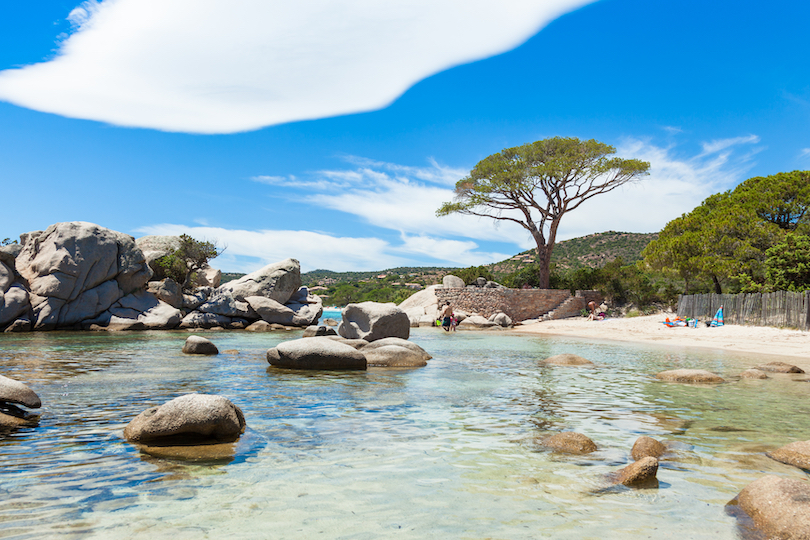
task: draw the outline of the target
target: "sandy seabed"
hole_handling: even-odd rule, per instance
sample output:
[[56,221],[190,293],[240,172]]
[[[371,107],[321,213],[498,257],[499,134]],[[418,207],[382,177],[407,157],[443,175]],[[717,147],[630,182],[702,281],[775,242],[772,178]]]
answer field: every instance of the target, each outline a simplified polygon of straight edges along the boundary
[[527,334],[560,335],[593,339],[655,344],[661,346],[705,348],[760,355],[791,357],[791,362],[810,373],[810,333],[796,330],[767,327],[728,325],[712,328],[701,325],[696,328],[688,327],[668,327],[662,323],[668,318],[673,319],[676,315],[672,313],[660,313],[655,315],[626,318],[610,318],[600,321],[590,321],[583,317],[539,322],[517,326],[512,331]]

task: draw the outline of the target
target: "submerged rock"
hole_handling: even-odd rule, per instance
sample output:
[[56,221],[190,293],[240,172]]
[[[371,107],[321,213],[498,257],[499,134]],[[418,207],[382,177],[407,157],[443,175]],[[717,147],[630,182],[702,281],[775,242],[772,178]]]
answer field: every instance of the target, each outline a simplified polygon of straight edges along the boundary
[[234,441],[244,432],[246,424],[242,411],[228,399],[220,395],[200,394],[195,393],[181,396],[169,401],[162,405],[148,409],[133,419],[124,429],[124,436],[127,441],[154,444],[173,445],[179,442],[204,444],[213,442]]
[[720,376],[705,370],[695,369],[679,369],[666,371],[657,374],[656,378],[664,381],[671,382],[702,384],[713,384],[726,382]]
[[594,363],[580,356],[566,353],[567,354],[560,354],[549,357],[542,361],[543,364],[561,366],[593,366]]
[[751,368],[744,371],[740,373],[740,378],[745,379],[767,379],[769,378],[766,373],[760,370],[755,368]]
[[556,451],[561,452],[575,454],[587,454],[597,450],[597,445],[589,438],[582,434],[574,432],[562,432],[540,441],[541,445]]

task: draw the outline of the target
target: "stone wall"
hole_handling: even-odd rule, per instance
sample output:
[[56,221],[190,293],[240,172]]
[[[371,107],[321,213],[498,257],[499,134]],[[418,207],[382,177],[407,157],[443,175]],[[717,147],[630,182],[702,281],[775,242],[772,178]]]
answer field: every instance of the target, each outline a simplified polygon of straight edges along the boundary
[[436,287],[435,292],[440,306],[449,300],[454,309],[488,317],[497,312],[503,312],[516,322],[531,319],[539,318],[560,306],[569,299],[576,299],[576,306],[571,305],[571,309],[559,314],[559,318],[578,315],[592,299],[600,304],[603,296],[597,291],[577,291],[573,298],[568,290],[546,289],[471,288],[454,288]]
[[446,301],[450,301],[452,306],[456,309],[470,313],[477,313],[486,317],[498,312],[503,312],[515,321],[538,318],[559,305],[572,295],[566,290],[538,289],[475,288],[444,288],[440,287],[435,290],[440,307]]

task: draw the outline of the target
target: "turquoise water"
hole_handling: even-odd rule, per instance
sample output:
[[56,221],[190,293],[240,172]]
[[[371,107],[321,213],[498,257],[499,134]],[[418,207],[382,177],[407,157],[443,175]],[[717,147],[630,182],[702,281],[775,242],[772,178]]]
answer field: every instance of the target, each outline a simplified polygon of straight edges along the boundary
[[[0,435],[0,538],[445,538],[738,538],[737,526],[723,508],[746,484],[767,473],[806,479],[805,472],[767,459],[762,451],[810,437],[810,384],[805,376],[778,375],[769,380],[735,380],[736,373],[769,358],[600,343],[571,339],[465,332],[450,334],[429,328],[413,330],[412,339],[435,356],[423,369],[335,373],[294,372],[267,367],[265,349],[301,333],[206,332],[223,353],[215,357],[184,356],[180,351],[187,332],[51,333],[0,336],[0,373],[27,382],[44,401],[40,426]],[[194,462],[150,457],[122,439],[123,427],[142,410],[188,392],[222,393],[243,409],[248,427],[230,459]],[[629,449],[640,434],[671,442],[675,452],[660,463],[658,489],[611,488],[604,477],[630,462]],[[543,451],[534,440],[563,429],[586,433],[601,449],[589,456],[567,456]],[[713,388],[655,382],[650,375],[675,367],[711,369],[732,381]],[[538,360],[567,351],[596,361],[597,368],[539,367]]]

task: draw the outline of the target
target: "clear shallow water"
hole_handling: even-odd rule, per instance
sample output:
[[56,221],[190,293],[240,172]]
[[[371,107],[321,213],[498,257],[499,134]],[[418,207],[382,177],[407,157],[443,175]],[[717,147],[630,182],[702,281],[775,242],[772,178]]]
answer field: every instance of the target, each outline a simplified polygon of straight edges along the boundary
[[[417,329],[410,338],[435,355],[427,367],[415,370],[338,373],[291,372],[267,367],[265,349],[301,333],[207,333],[224,353],[216,357],[184,356],[180,351],[187,333],[55,333],[0,336],[0,373],[27,382],[44,401],[40,425],[0,436],[0,538],[469,538],[738,538],[736,524],[723,508],[746,484],[767,473],[805,479],[806,473],[766,458],[762,451],[810,436],[810,385],[803,376],[778,376],[766,381],[736,381],[736,373],[767,359],[716,353],[698,353],[567,339]],[[123,426],[143,410],[188,392],[222,393],[243,409],[248,427],[230,461],[188,462],[150,457],[122,439]],[[629,463],[632,443],[642,434],[673,442],[677,452],[660,463],[658,489],[607,488],[605,475]],[[542,451],[532,440],[563,429],[590,435],[601,449],[590,456],[567,456]],[[710,369],[733,381],[713,388],[654,382],[651,374],[676,367]],[[599,365],[595,368],[538,367],[538,360],[564,351],[585,356]]]

